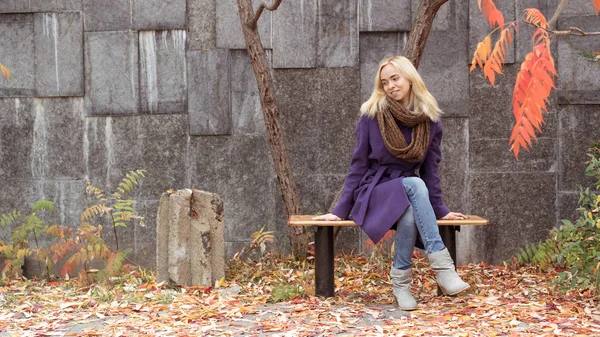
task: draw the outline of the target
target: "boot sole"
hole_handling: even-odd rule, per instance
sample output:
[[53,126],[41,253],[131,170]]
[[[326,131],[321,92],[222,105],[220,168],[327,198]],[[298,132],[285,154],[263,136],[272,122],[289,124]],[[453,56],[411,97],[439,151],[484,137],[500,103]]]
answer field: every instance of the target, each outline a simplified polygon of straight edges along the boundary
[[471,288],[469,287],[471,286],[467,286],[457,291],[451,293],[447,291],[446,290],[445,288],[441,287],[439,288],[441,289],[443,294],[447,296],[453,296],[458,294]]

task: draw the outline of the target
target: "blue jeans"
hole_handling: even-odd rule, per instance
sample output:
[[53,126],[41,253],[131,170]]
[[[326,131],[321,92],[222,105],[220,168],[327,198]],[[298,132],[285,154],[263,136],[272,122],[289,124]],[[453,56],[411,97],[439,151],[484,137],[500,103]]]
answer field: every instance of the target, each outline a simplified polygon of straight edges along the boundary
[[423,241],[426,253],[434,253],[443,250],[445,246],[439,233],[436,216],[430,202],[428,190],[423,180],[417,177],[407,177],[403,179],[403,185],[411,205],[409,207],[396,223],[396,235],[394,247],[394,254],[393,267],[399,269],[407,269],[412,267],[412,255],[418,233]]

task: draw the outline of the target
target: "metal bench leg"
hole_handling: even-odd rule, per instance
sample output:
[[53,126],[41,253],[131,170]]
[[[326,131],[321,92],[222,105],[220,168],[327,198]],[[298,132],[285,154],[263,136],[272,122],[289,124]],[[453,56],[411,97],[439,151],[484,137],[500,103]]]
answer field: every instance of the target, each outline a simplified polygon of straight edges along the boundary
[[319,226],[315,236],[315,295],[323,297],[330,297],[334,296],[334,248],[333,227],[329,226]]
[[[439,229],[440,235],[445,245],[448,250],[450,255],[456,267],[456,230],[455,226],[440,226]],[[438,285],[438,296],[443,294],[441,290]]]

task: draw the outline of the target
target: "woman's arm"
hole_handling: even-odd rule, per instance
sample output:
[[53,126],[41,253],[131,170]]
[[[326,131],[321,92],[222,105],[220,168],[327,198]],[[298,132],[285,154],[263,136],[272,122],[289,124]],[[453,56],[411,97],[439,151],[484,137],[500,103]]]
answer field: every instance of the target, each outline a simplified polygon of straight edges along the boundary
[[439,173],[439,164],[442,158],[440,145],[442,140],[442,125],[440,120],[436,128],[435,133],[425,159],[419,170],[420,176],[426,184],[429,191],[429,198],[437,218],[439,219],[444,217],[450,213],[449,210],[442,200],[442,192]]
[[361,116],[357,124],[356,131],[356,143],[351,160],[350,171],[345,180],[344,187],[338,203],[331,213],[343,219],[348,217],[354,205],[354,192],[358,186],[368,169],[368,158],[370,151],[368,127],[369,118],[365,116]]

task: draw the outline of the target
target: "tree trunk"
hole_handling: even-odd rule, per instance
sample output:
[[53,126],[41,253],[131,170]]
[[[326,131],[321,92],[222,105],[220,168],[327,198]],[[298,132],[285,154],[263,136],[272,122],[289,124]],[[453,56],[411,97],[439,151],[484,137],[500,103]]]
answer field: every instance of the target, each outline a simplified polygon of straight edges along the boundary
[[[265,53],[258,31],[258,25],[251,25],[254,20],[254,14],[251,0],[238,0],[238,7],[241,24],[247,48],[251,61],[252,66],[257,82],[264,119],[267,128],[270,148],[275,170],[287,216],[298,214],[300,206],[297,190],[293,180],[292,171],[279,120],[279,111],[275,96],[275,89],[266,58]],[[306,257],[308,247],[307,236],[304,227],[295,227],[288,227],[291,248],[293,255],[300,258]]]
[[416,15],[416,20],[414,20],[407,44],[404,54],[412,63],[418,69],[425,45],[435,17],[441,6],[449,0],[421,0]]
[[[428,36],[432,26],[435,16],[442,5],[449,0],[421,0],[416,15],[416,19],[413,24],[404,54],[413,64],[417,68],[418,68]],[[330,207],[330,212],[336,206],[343,191],[343,185],[338,191]],[[337,237],[342,227],[334,227],[334,239]]]

